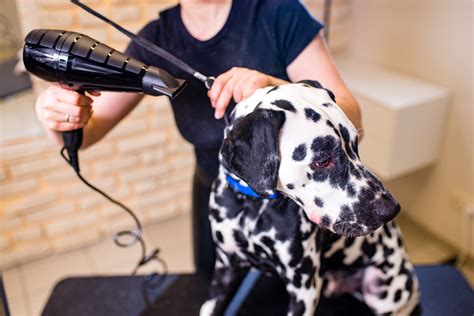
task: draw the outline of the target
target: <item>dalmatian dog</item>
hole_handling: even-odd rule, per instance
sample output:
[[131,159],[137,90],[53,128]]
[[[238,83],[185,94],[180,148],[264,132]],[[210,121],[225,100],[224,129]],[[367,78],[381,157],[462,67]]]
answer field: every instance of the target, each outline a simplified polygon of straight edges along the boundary
[[400,211],[399,204],[383,185],[362,163],[359,158],[357,131],[336,103],[332,92],[323,88],[318,82],[308,80],[297,83],[259,89],[252,96],[238,104],[231,115],[219,157],[221,164],[219,174],[213,185],[210,200],[210,219],[217,250],[216,268],[211,285],[210,297],[201,307],[200,315],[222,315],[249,269],[254,268],[282,278],[289,296],[288,315],[314,315],[321,295],[331,297],[349,293],[364,303],[377,315],[410,315],[419,301],[419,284],[405,250],[400,230],[392,220]]

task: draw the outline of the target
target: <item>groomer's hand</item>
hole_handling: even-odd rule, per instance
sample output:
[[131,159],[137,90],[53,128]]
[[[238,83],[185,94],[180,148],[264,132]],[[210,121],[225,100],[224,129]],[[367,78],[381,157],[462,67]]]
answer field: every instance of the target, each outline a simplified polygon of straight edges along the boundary
[[214,82],[211,89],[208,91],[208,95],[211,101],[211,105],[215,108],[215,119],[221,119],[232,97],[235,102],[239,102],[250,96],[257,89],[271,85],[278,85],[286,83],[288,82],[251,69],[237,67],[233,67],[228,71],[218,76]]
[[[67,131],[83,128],[88,122],[92,114],[92,104],[93,100],[88,96],[82,95],[74,91],[65,89],[56,84],[54,84],[40,94],[36,103],[36,111],[38,118],[46,130],[58,132]],[[95,96],[100,95],[100,92],[91,92],[90,94]]]

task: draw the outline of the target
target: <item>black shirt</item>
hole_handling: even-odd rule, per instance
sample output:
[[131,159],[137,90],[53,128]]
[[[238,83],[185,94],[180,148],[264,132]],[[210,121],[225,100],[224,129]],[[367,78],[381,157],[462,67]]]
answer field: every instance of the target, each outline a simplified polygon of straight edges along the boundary
[[[189,33],[182,22],[179,5],[161,12],[158,19],[148,24],[138,33],[182,60],[203,74],[216,77],[233,67],[243,67],[256,70],[288,81],[286,68],[301,52],[321,30],[322,24],[315,20],[298,0],[234,0],[227,20],[222,29],[211,39],[204,41],[197,40]],[[163,68],[176,77],[188,80],[188,85],[178,97],[171,102],[177,127],[184,138],[195,146],[197,165],[214,178],[218,171],[218,152],[223,139],[224,121],[214,119],[214,110],[211,106],[204,84],[191,76],[178,69],[158,56],[144,50],[132,42],[125,52],[147,64]]]

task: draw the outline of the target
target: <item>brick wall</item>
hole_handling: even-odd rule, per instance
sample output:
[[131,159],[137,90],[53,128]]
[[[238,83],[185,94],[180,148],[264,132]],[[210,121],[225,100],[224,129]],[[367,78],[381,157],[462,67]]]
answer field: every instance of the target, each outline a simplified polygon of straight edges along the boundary
[[[90,244],[124,227],[134,227],[128,215],[82,184],[59,155],[57,146],[44,136],[3,141],[0,145],[1,155],[0,178],[0,268],[5,268],[32,259]],[[167,98],[147,98],[102,141],[81,154],[82,173],[90,181],[133,208],[144,223],[156,222],[190,210],[191,177],[194,164],[191,145],[185,143],[177,132]],[[83,32],[117,49],[123,49],[128,41],[124,36],[65,0],[17,0],[23,34],[34,28],[56,28]],[[147,21],[156,17],[157,12],[176,2],[169,0],[89,0],[85,2],[135,32]],[[337,0],[336,17],[343,22],[332,28],[332,48],[337,49],[343,47],[347,6],[345,1]],[[310,9],[320,18],[322,10],[321,1],[307,1]],[[40,91],[45,84],[35,79],[35,90]]]

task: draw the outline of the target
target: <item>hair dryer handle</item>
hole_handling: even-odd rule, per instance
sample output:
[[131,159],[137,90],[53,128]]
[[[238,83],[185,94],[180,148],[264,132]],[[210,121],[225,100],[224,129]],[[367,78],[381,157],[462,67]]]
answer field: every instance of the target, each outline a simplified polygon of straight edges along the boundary
[[[80,172],[78,156],[78,151],[82,144],[83,138],[83,128],[74,130],[61,132],[62,138],[64,143],[64,147],[68,153],[70,166],[71,165],[74,169],[78,174]],[[80,94],[85,95],[85,90],[75,90]]]

